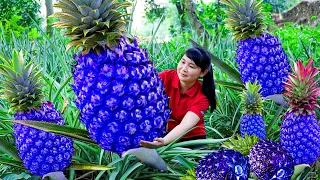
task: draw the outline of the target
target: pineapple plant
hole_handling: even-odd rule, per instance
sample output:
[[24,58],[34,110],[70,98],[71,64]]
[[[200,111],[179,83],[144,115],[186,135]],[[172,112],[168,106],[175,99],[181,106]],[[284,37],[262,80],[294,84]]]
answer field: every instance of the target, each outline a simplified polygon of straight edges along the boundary
[[99,144],[103,149],[120,154],[127,150],[139,147],[139,140],[153,141],[154,138],[163,136],[165,132],[165,127],[170,115],[170,111],[167,105],[169,100],[164,92],[164,86],[147,54],[145,50],[139,48],[136,38],[131,41],[125,31],[127,19],[125,19],[126,15],[123,11],[131,4],[127,2],[119,2],[116,0],[83,0],[79,1],[69,0],[61,0],[54,6],[62,10],[52,15],[60,20],[55,22],[54,26],[60,28],[65,28],[65,34],[72,39],[67,46],[67,49],[74,47],[77,49],[81,47],[80,53],[73,55],[77,63],[73,75],[74,83],[72,86],[77,98],[75,103],[80,111],[80,120],[87,128],[91,138]]
[[292,158],[285,149],[283,149],[280,143],[267,140],[261,140],[254,145],[250,151],[249,156],[249,161],[250,167],[256,177],[260,180],[289,180],[293,174],[294,170],[294,163]]
[[244,137],[246,132],[249,136],[257,135],[256,136],[261,139],[265,139],[266,137],[266,131],[263,117],[261,115],[262,105],[262,101],[261,94],[258,93],[261,89],[261,85],[256,83],[258,81],[254,81],[253,85],[249,80],[246,84],[246,88],[241,95],[243,108],[244,108],[244,112],[241,119],[240,130],[241,136]]
[[248,136],[245,132],[245,136],[243,137],[239,135],[235,136],[237,137],[232,137],[227,141],[223,142],[222,147],[224,147],[230,150],[234,150],[239,152],[245,156],[248,156],[250,151],[255,144],[260,140],[257,136],[253,135],[254,136]]
[[313,62],[311,57],[305,67],[300,60],[294,64],[294,73],[290,74],[288,80],[285,85],[285,91],[284,95],[289,105],[288,111],[285,113],[283,122],[281,128],[280,137],[280,141],[282,145],[291,155],[294,159],[296,164],[311,164],[317,161],[320,155],[320,128],[316,117],[315,108],[320,108],[317,103],[317,99],[320,95],[320,89],[315,79],[318,73],[318,68],[312,67]]
[[[1,97],[7,101],[10,107],[8,111],[14,113],[14,118],[17,120],[31,120],[55,123],[59,125],[64,125],[64,121],[60,113],[56,110],[51,102],[43,101],[43,95],[41,91],[41,75],[35,66],[31,63],[26,64],[22,54],[14,50],[12,56],[12,60],[1,55],[0,59],[4,63],[0,65],[0,72],[3,77],[2,82],[3,88],[1,91],[2,95]],[[15,143],[18,150],[18,153],[23,162],[24,167],[30,171],[34,175],[42,176],[51,172],[62,171],[70,165],[72,156],[74,151],[72,139],[67,138],[15,123],[14,126],[14,131]]]
[[224,179],[233,180],[246,180],[249,178],[250,170],[248,160],[247,158],[237,151],[231,150],[218,150],[220,151],[213,152],[207,155],[202,159],[201,159],[199,163],[196,167],[196,175],[197,179],[202,180],[226,180]]
[[249,80],[252,84],[256,79],[261,86],[262,86],[261,93],[263,97],[275,94],[281,94],[284,89],[284,82],[287,78],[290,67],[287,56],[277,38],[266,32],[265,14],[262,11],[262,0],[221,0],[221,2],[230,8],[224,10],[228,16],[226,20],[226,26],[230,29],[233,34],[233,39],[237,40],[238,46],[236,56],[236,60],[238,64],[238,69],[241,75],[241,80],[245,83]]

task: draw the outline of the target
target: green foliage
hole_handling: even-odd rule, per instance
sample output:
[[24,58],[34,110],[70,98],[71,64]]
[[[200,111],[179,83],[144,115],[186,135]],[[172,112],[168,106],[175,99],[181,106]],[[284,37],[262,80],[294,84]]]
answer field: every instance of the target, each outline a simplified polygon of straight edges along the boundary
[[309,26],[302,25],[298,25],[293,23],[286,23],[284,27],[280,29],[280,28],[273,34],[277,35],[280,39],[283,47],[286,53],[290,58],[291,60],[296,61],[299,59],[305,61],[303,60],[307,60],[312,55],[314,60],[315,58],[315,66],[318,67],[320,66],[320,60],[319,62],[320,54],[320,25],[316,26],[318,27],[313,28]]
[[8,20],[6,18],[3,22],[4,25],[0,24],[0,26],[3,26],[3,28],[5,35],[8,38],[6,39],[11,39],[13,33],[15,37],[21,37],[24,32],[26,29],[27,28],[23,26],[18,24],[18,21],[22,19],[22,18],[23,17],[14,15],[15,16],[11,16]]
[[274,24],[274,20],[271,18],[272,10],[273,7],[272,6],[270,3],[263,3],[263,7],[262,12],[264,12],[266,17],[265,18],[264,22],[265,21],[267,25],[268,26],[272,25]]
[[311,15],[310,20],[315,20],[319,18],[318,16],[312,16]]
[[226,27],[225,29],[225,23],[223,20],[228,17],[222,9],[223,5],[219,3],[212,2],[208,3],[204,3],[203,1],[199,1],[201,2],[197,4],[197,12],[200,20],[205,27],[206,30],[211,34],[217,33],[217,32],[221,33],[224,38],[229,31]]
[[266,3],[270,4],[272,12],[281,12],[285,10],[286,9],[285,4],[285,0],[263,0],[264,3]]
[[6,122],[10,122],[24,125],[48,132],[54,133],[68,138],[72,138],[72,139],[90,144],[97,145],[96,142],[91,139],[90,138],[88,132],[85,130],[75,128],[64,126],[58,125],[54,123],[41,122],[32,120],[26,120],[28,121],[20,120],[6,120]]
[[33,23],[33,21],[40,22],[37,16],[37,13],[40,12],[40,5],[38,0],[0,0],[0,21],[4,20],[9,19],[13,16],[19,16],[23,17],[19,20],[19,25],[27,26],[31,26]]
[[188,171],[187,169],[186,175],[182,177],[180,177],[180,180],[196,180],[196,176],[195,169],[189,169]]
[[275,13],[280,13],[285,11],[289,9],[293,6],[301,1],[302,0],[289,0],[291,1],[283,0],[263,0],[264,3],[269,3],[272,7],[272,12]]
[[166,10],[164,6],[160,4],[158,4],[154,1],[156,0],[145,0],[145,2],[146,4],[144,9],[145,13],[145,17],[152,23],[154,23],[156,19],[160,18],[165,12]]
[[40,36],[36,28],[31,28],[28,32],[28,37],[30,40],[34,40],[35,39],[40,38]]
[[241,137],[240,135],[237,135],[236,139],[235,137],[230,138],[228,142],[224,142],[222,146],[228,149],[233,150],[239,151],[239,152],[245,156],[248,156],[250,152],[250,151],[255,144],[260,140],[257,136],[248,136],[246,132],[245,134],[245,137]]
[[0,0],[0,26],[4,26],[1,29],[3,30],[6,36],[7,41],[12,38],[12,33],[16,37],[20,38],[24,33],[28,33],[30,39],[35,39],[39,37],[36,27],[40,24],[40,19],[36,16],[40,9],[40,5],[38,1],[32,0]]
[[[174,69],[176,68],[176,64],[179,62],[183,55],[184,51],[188,48],[188,44],[186,43],[188,38],[191,37],[190,34],[186,33],[182,33],[179,37],[175,38],[172,38],[170,41],[161,43],[152,43],[152,44],[148,49],[150,59],[154,61],[156,69],[160,72],[166,69]],[[140,44],[145,47],[144,43]]]
[[18,180],[19,179],[20,180],[25,179],[29,179],[31,176],[30,175],[23,172],[24,173],[18,174],[10,174],[4,177],[3,180],[12,180],[13,179]]

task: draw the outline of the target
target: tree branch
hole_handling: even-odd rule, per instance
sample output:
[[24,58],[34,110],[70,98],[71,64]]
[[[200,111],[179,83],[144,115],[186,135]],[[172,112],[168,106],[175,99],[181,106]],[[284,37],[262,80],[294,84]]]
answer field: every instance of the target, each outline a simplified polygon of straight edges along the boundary
[[208,48],[209,43],[208,41],[210,37],[209,33],[206,31],[204,26],[199,19],[198,15],[196,13],[196,8],[194,3],[193,0],[184,0],[184,5],[186,9],[189,20],[192,27],[197,33],[198,36],[203,38],[203,46],[206,48]]

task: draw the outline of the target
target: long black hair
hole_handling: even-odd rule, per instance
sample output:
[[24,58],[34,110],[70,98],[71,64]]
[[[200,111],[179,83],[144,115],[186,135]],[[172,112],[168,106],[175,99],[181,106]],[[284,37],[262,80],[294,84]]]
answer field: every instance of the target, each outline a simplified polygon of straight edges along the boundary
[[210,103],[211,108],[210,110],[211,114],[216,108],[216,102],[215,85],[214,81],[213,72],[211,61],[211,58],[209,54],[205,49],[197,47],[192,47],[194,48],[189,48],[185,53],[186,56],[192,60],[193,60],[196,65],[201,68],[201,72],[204,72],[207,68],[208,72],[203,78],[202,89],[202,91],[204,94],[208,99]]

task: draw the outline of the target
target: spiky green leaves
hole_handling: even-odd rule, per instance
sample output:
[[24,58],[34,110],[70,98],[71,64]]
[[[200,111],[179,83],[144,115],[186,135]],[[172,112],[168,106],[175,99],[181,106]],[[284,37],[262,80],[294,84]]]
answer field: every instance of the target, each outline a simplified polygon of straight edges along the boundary
[[266,25],[264,21],[265,15],[262,11],[262,1],[256,0],[221,0],[220,2],[228,6],[230,9],[224,9],[229,18],[223,20],[226,22],[226,26],[230,29],[233,34],[233,39],[238,40],[248,39],[247,38],[260,36],[265,29]]
[[41,106],[42,94],[40,82],[40,71],[36,70],[32,63],[26,65],[23,57],[22,52],[18,52],[15,50],[13,51],[12,60],[2,55],[0,56],[0,60],[4,63],[0,65],[0,72],[4,79],[2,79],[3,86],[4,88],[0,91],[2,94],[1,98],[7,99],[10,106],[9,111],[28,111],[34,108],[37,108]]
[[245,137],[244,138],[239,135],[237,135],[237,138],[233,137],[229,139],[229,141],[224,142],[222,146],[228,149],[233,150],[239,151],[239,152],[245,156],[249,155],[251,149],[260,139],[256,136],[247,136],[249,135],[245,133]]
[[318,107],[317,101],[317,97],[320,96],[320,88],[318,88],[317,80],[314,79],[319,72],[318,68],[312,68],[313,62],[311,56],[308,62],[305,67],[300,60],[294,64],[294,73],[290,74],[288,80],[285,84],[285,88],[286,92],[284,95],[287,101],[290,106],[289,110],[299,112],[299,114],[315,114],[314,109]]
[[185,175],[186,176],[180,177],[180,180],[196,180],[196,176],[195,169],[189,169],[189,171],[188,169]]
[[59,18],[59,21],[55,22],[52,26],[59,28],[66,28],[65,36],[66,35],[72,39],[67,46],[67,50],[74,46],[76,51],[79,47],[83,47],[83,53],[87,53],[92,49],[98,52],[103,49],[107,46],[112,47],[118,44],[120,36],[126,36],[125,32],[126,24],[128,20],[125,19],[126,14],[122,12],[125,8],[130,6],[132,4],[128,2],[119,3],[117,0],[61,0],[53,6],[55,7],[60,8],[61,12],[54,13],[51,17]]
[[259,91],[261,90],[261,85],[257,83],[259,82],[256,80],[253,84],[249,81],[247,81],[246,86],[246,88],[241,95],[242,99],[243,108],[244,108],[246,114],[260,114],[262,109],[262,105],[263,99],[262,101],[261,95]]

